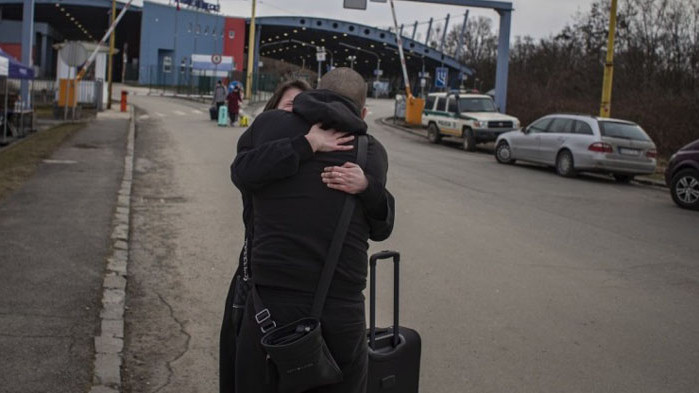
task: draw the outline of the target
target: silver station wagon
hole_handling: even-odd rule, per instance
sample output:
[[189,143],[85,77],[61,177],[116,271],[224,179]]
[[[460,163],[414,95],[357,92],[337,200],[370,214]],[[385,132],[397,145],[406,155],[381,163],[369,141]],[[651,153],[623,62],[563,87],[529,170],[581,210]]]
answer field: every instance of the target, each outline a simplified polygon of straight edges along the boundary
[[496,143],[495,156],[498,162],[505,164],[511,164],[518,160],[554,166],[558,174],[565,177],[574,177],[579,171],[612,174],[618,182],[629,182],[635,175],[651,174],[656,170],[656,145],[640,126],[632,122],[616,119],[602,118],[586,115],[553,114],[540,118],[521,130],[504,133],[497,138]]

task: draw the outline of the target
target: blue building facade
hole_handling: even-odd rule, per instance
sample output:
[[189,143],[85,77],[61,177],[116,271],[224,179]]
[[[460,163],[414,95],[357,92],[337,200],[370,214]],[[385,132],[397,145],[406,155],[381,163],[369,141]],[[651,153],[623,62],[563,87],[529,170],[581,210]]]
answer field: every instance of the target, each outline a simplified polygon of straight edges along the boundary
[[191,74],[191,54],[226,54],[226,40],[237,39],[241,40],[245,37],[231,37],[226,28],[226,17],[219,15],[182,7],[179,11],[176,7],[145,1],[142,8],[139,77],[139,83],[144,84],[173,85],[186,85]]

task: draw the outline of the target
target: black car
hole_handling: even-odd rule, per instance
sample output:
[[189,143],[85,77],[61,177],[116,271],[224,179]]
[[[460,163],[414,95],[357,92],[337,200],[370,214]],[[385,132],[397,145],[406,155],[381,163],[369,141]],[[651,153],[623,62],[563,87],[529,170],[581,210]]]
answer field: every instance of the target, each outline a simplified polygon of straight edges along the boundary
[[684,208],[699,210],[699,139],[680,149],[680,150],[671,157],[665,173],[666,184],[670,187],[672,197],[676,204]]

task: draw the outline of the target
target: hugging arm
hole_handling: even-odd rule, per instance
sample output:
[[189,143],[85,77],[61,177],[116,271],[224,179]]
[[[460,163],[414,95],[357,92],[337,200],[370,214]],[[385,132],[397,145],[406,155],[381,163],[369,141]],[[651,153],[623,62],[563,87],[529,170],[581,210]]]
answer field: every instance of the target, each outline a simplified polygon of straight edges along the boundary
[[291,138],[284,138],[255,145],[255,124],[249,128],[241,136],[238,143],[238,152],[231,166],[231,177],[234,184],[242,191],[253,191],[277,180],[289,177],[297,173],[300,164],[314,155],[310,145],[303,135]]

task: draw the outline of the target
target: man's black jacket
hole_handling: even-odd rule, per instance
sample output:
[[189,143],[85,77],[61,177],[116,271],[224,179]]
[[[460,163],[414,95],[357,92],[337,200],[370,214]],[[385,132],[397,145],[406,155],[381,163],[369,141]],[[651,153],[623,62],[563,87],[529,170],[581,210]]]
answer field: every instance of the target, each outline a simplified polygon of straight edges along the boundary
[[[366,124],[361,118],[356,107],[348,99],[328,91],[316,90],[299,94],[294,101],[294,113],[277,110],[262,113],[240,138],[238,144],[238,153],[231,167],[232,180],[243,194],[246,230],[254,229],[254,239],[251,250],[252,272],[257,285],[277,287],[314,293],[346,194],[329,188],[320,180],[324,167],[356,161],[356,148],[346,152],[314,153],[305,137],[313,123],[322,123],[324,128],[332,128],[358,135],[366,134]],[[386,189],[387,155],[382,145],[369,135],[367,164],[364,171],[368,181],[368,188],[358,196],[359,202],[348,231],[329,296],[360,300],[366,284],[368,239],[379,241],[387,238],[392,233],[394,217],[394,199]]]

